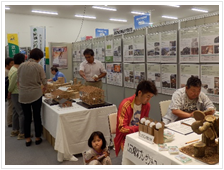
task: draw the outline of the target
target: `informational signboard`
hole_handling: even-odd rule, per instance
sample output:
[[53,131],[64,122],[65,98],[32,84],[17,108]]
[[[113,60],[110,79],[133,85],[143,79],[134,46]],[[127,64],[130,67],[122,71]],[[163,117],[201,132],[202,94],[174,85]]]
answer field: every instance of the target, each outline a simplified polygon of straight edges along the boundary
[[80,74],[79,73],[80,63],[82,62],[73,62],[73,78],[81,78]]
[[130,33],[134,32],[133,31],[133,25],[126,25],[128,26],[123,26],[118,28],[114,28],[113,30],[114,32],[114,36],[119,35]]
[[143,28],[149,26],[150,20],[150,15],[151,14],[147,13],[143,15],[140,15],[134,16],[134,23],[135,29]]
[[102,29],[96,28],[95,31],[95,37],[100,37],[109,35],[109,30],[107,29]]
[[155,85],[158,91],[158,93],[161,93],[161,67],[160,69],[161,65],[160,64],[148,63],[147,64],[147,80],[152,81]]
[[124,87],[134,88],[134,64],[126,63],[124,63]]
[[199,63],[199,28],[189,28],[187,29],[182,29],[179,31],[180,43],[179,41],[180,47],[180,52],[179,57],[180,63]]
[[107,77],[107,84],[115,85],[120,86],[122,86],[123,85],[122,80],[122,67],[121,63],[106,63]]
[[52,47],[52,64],[54,67],[58,67],[59,69],[62,68],[68,68],[68,59],[67,46],[54,46],[56,47]]
[[122,56],[121,53],[122,53],[121,49],[122,51],[121,46],[121,39],[114,39],[113,44],[113,61],[116,62],[121,62],[122,61],[122,57],[121,59]]
[[9,57],[12,58],[13,58],[15,54],[19,53],[19,46],[18,35],[16,34],[7,34],[8,45],[9,49]]
[[113,62],[113,40],[107,40],[109,41],[105,41],[105,62]]
[[129,38],[124,38],[123,41],[123,62],[133,62],[133,38],[131,37],[127,37]]
[[150,34],[146,35],[146,46],[147,50],[146,54],[147,58],[147,62],[157,62],[157,63],[161,61],[161,42],[160,38],[161,34],[160,33],[156,33],[154,34]]
[[77,45],[73,44],[73,51],[72,55],[73,57],[73,61],[81,61],[80,54],[80,45],[76,44]]
[[175,29],[174,31],[162,32],[161,35],[161,62],[164,63],[176,63],[177,61],[177,32]]
[[133,48],[134,46],[133,50],[134,54],[133,61],[136,62],[145,62],[145,38],[142,34],[141,36],[135,36],[133,39]]
[[134,88],[137,88],[138,84],[143,80],[146,80],[146,77],[145,64],[141,63],[143,64],[134,64]]

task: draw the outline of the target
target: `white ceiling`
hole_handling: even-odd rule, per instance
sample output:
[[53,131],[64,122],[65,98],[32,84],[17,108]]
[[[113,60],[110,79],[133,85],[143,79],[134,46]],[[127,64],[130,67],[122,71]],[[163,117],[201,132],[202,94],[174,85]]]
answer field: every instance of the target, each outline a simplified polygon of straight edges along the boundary
[[[151,11],[151,22],[156,24],[167,21],[171,21],[174,19],[168,19],[160,17],[164,15],[176,17],[179,19],[205,14],[205,13],[190,10],[192,7],[206,10],[210,13],[219,11],[219,5],[182,5],[178,8],[165,5],[108,5],[108,7],[115,8],[118,10],[116,11],[109,11],[97,9],[92,8],[92,5],[86,5],[85,15],[92,16],[96,17],[95,21],[106,22],[117,22],[115,21],[109,21],[110,18],[120,19],[124,19],[128,21],[127,23],[124,23],[124,25],[133,24],[133,16],[135,15],[130,12],[135,11],[146,12]],[[81,18],[74,17],[75,14],[83,15],[85,5],[5,5],[11,9],[9,10],[5,10],[6,13],[14,13],[19,14],[34,15],[64,18],[71,19],[83,19]],[[53,12],[58,12],[58,15],[54,15],[42,14],[32,13],[31,10],[37,10]],[[94,20],[92,19],[84,19],[87,20]]]

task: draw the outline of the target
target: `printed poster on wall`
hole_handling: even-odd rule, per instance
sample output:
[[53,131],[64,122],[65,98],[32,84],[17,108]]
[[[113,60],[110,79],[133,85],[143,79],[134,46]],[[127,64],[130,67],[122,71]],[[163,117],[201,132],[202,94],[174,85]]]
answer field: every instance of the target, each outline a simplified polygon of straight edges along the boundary
[[80,45],[74,45],[73,43],[73,61],[81,61],[80,54]]
[[121,53],[122,52],[121,49],[121,39],[114,39],[113,44],[114,42],[113,47],[113,61],[116,62],[122,62]]
[[99,42],[97,48],[97,53],[96,51],[98,59],[98,60],[102,62],[105,62],[105,45],[104,41],[100,41],[102,42]]
[[201,65],[201,74],[202,88],[201,90],[206,94],[207,94],[211,101],[215,103],[219,103],[219,65],[217,64],[213,64],[215,65]]
[[123,41],[123,62],[133,62],[133,38],[131,37],[127,37],[129,38],[124,38]]
[[134,64],[124,63],[124,87],[134,88]]
[[193,75],[194,76],[198,76],[196,77],[200,78],[200,66],[195,64],[196,65],[192,64],[181,64],[180,67],[180,88],[185,87],[188,79]]
[[107,40],[109,41],[105,41],[105,50],[106,48],[105,53],[105,62],[113,62],[113,40]]
[[175,64],[162,64],[161,67],[162,83],[162,92],[163,94],[167,94],[172,95],[175,91],[177,88],[177,65]]
[[67,45],[66,47],[62,47],[58,46],[60,47],[56,46],[58,47],[52,47],[52,64],[54,67],[58,67],[59,69],[62,68],[68,68],[68,58],[67,49]]
[[166,63],[176,63],[177,61],[177,47],[176,49],[177,41],[177,31],[175,30],[176,31],[162,32],[161,35],[161,62]]
[[152,81],[156,87],[158,91],[158,93],[161,93],[161,70],[160,66],[161,68],[160,64],[156,64],[148,63],[147,66],[147,80]]
[[133,61],[136,62],[145,62],[145,38],[142,34],[142,36],[137,36],[133,38],[134,56]]
[[219,62],[219,26],[217,23],[216,25],[204,27],[201,27],[200,42],[200,62]]
[[97,59],[98,60],[97,52],[98,52],[97,48],[98,44],[98,42],[96,42],[92,44],[92,49],[94,52],[94,59]]
[[149,34],[146,36],[146,40],[147,46],[146,44],[147,50],[147,62],[160,62],[161,58],[159,57],[161,56],[160,49],[161,51],[160,43],[161,45],[160,40],[160,33],[155,33],[157,34]]
[[134,64],[134,88],[137,88],[137,86],[142,80],[146,80],[146,79],[145,64]]
[[186,62],[189,63],[198,63],[199,61],[199,29],[197,28],[192,28],[188,29],[184,29],[180,30],[180,53],[179,55],[180,63]]
[[122,67],[121,63],[106,63],[107,77],[107,84],[116,85],[118,86],[122,86]]
[[73,62],[73,78],[82,78],[79,73],[79,70],[81,62]]

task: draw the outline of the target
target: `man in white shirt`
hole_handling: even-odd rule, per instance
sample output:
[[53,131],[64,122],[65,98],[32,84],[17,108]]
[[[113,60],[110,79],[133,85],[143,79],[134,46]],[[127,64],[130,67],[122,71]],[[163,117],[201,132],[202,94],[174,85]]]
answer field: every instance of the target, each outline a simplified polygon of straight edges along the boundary
[[106,74],[106,70],[104,66],[101,62],[101,61],[94,59],[94,53],[92,49],[88,49],[88,48],[83,52],[83,56],[84,55],[86,60],[84,61],[80,64],[80,68],[79,72],[80,76],[84,78],[86,80],[85,85],[94,86],[102,89],[102,83],[101,78],[105,77],[107,73]]

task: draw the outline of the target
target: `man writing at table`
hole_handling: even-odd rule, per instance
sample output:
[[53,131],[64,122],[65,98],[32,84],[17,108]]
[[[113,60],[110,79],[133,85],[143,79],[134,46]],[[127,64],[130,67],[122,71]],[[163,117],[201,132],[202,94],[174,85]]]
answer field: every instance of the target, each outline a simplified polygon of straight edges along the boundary
[[172,99],[167,112],[165,116],[163,118],[163,122],[166,124],[179,120],[187,118],[192,117],[195,110],[206,111],[205,113],[206,115],[210,115],[214,114],[215,110],[215,107],[207,95],[202,92],[201,89],[202,84],[200,79],[199,78],[195,76],[191,76],[187,81],[187,82],[186,86],[175,91],[172,96]]
[[80,65],[80,69],[79,73],[81,77],[82,77],[86,80],[85,85],[94,86],[102,89],[102,83],[101,78],[105,77],[107,73],[106,72],[104,65],[99,61],[95,59],[94,58],[94,53],[92,49],[88,49],[88,47],[83,53],[83,54],[85,57],[86,61],[83,61]]
[[123,150],[126,135],[129,134],[133,133],[138,131],[139,129],[138,124],[139,126],[139,120],[144,117],[148,117],[148,116],[150,109],[150,104],[149,102],[151,98],[155,95],[157,95],[157,89],[154,84],[150,81],[148,81],[144,80],[139,83],[137,87],[136,92],[133,96],[127,98],[122,101],[119,106],[117,115],[116,136],[114,139],[115,149],[116,155],[117,157],[120,150],[121,149]]

